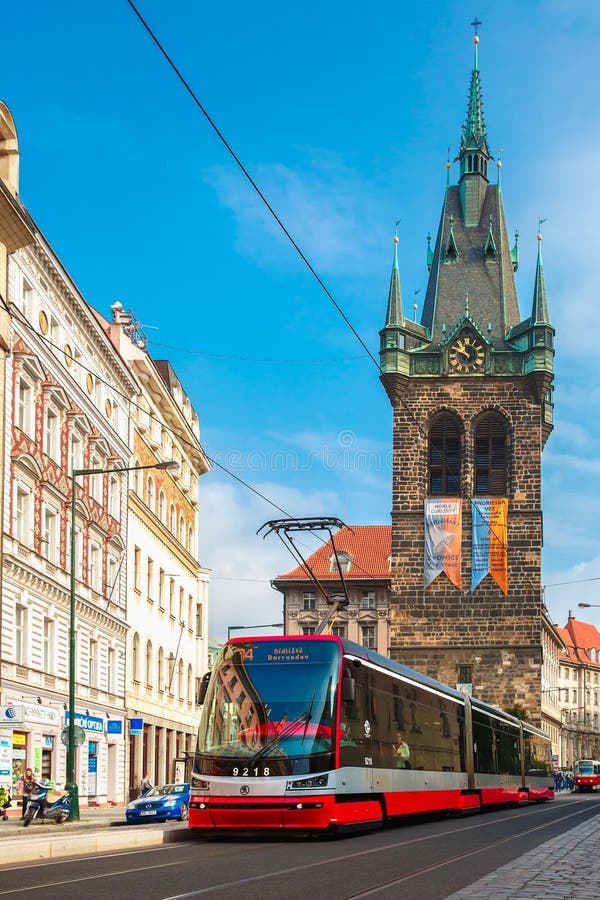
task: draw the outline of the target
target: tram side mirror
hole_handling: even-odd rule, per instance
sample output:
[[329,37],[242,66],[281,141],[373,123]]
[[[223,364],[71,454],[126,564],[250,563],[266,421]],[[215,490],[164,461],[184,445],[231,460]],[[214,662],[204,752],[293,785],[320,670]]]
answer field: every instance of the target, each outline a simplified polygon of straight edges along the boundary
[[204,703],[206,696],[210,680],[211,674],[212,673],[208,672],[202,677],[202,679],[199,686],[197,700],[197,705],[201,705]]
[[354,703],[355,699],[355,687],[356,683],[354,678],[351,675],[349,669],[344,669],[343,674],[341,695],[342,701],[347,702]]

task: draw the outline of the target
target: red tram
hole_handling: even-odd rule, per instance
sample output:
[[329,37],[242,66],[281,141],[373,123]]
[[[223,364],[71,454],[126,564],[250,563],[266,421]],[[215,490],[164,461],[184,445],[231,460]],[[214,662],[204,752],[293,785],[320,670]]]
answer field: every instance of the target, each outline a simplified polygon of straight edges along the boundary
[[600,761],[591,759],[581,759],[575,762],[573,769],[574,781],[574,790],[580,792],[588,792],[600,790]]
[[548,800],[554,796],[550,741],[540,729],[350,641],[332,636],[233,638],[221,650],[206,690],[191,778],[189,826],[204,831],[257,828],[337,831],[380,826],[397,816],[434,811],[476,812],[489,805]]

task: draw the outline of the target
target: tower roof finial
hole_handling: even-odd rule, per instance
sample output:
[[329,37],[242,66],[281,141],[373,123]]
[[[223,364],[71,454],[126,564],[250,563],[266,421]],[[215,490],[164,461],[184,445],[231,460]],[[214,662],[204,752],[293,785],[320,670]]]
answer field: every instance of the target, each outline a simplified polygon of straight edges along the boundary
[[534,293],[532,309],[531,321],[533,325],[540,324],[549,324],[549,320],[548,305],[544,279],[541,249],[542,237],[542,226],[546,219],[540,218],[538,224],[538,231],[537,235],[538,247]]
[[386,327],[395,326],[402,326],[404,319],[402,305],[402,299],[398,259],[398,227],[402,220],[400,219],[396,221],[396,226],[393,240],[394,244],[394,257],[388,297],[388,304],[386,316]]
[[478,30],[482,23],[476,16],[472,22],[470,23],[474,30],[473,45],[474,43],[474,69],[477,70],[478,68],[478,45],[479,41]]

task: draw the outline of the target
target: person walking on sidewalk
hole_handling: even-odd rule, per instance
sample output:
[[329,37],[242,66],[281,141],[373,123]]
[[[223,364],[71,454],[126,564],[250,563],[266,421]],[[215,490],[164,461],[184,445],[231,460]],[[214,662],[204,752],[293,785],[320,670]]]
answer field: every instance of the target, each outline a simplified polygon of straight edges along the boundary
[[141,796],[144,796],[153,786],[147,772],[143,776],[141,784]]
[[22,801],[21,818],[24,818],[26,808],[31,795],[31,794],[37,790],[38,786],[31,768],[26,768],[25,773],[22,779],[21,784]]

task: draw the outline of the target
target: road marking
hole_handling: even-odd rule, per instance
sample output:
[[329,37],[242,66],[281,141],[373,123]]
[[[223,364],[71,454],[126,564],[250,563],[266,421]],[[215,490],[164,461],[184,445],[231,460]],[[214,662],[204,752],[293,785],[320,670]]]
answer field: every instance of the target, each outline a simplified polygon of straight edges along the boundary
[[[162,900],[183,900],[216,891],[231,890],[255,882],[285,875],[364,856],[408,846],[452,834],[456,834],[456,829],[404,841],[345,855],[327,858],[323,860],[275,871],[230,882],[222,883],[180,894],[167,896]],[[576,810],[570,814],[535,827],[490,844],[484,847],[463,855],[468,856],[502,843],[519,838],[523,834],[531,833],[571,818],[579,814],[582,810]],[[462,858],[458,856],[407,875],[394,882],[368,890],[363,894],[354,895],[356,898],[365,896],[406,879],[414,877],[421,873]],[[486,825],[493,825],[496,820],[480,825],[467,826],[464,830],[471,830],[475,827],[479,830]],[[518,818],[518,814],[505,817],[502,821]],[[535,812],[525,814],[532,816]],[[346,900],[354,900],[351,896]]]

